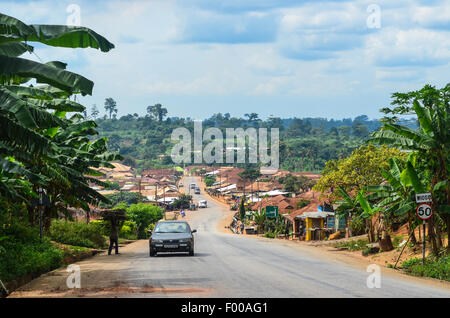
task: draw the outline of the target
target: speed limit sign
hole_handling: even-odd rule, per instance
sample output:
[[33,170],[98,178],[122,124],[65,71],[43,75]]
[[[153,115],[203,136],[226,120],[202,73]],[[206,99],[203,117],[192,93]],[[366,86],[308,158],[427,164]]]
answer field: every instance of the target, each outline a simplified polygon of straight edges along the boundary
[[419,204],[416,210],[416,213],[418,217],[422,220],[427,220],[431,218],[433,214],[431,205],[427,203],[421,203],[423,204]]

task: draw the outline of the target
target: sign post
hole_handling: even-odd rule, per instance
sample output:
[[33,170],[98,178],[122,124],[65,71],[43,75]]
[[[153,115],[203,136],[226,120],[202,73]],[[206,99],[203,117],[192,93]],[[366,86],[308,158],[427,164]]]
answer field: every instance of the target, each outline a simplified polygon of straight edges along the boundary
[[278,210],[278,206],[266,206],[266,217],[269,218],[274,218],[278,217],[279,213]]
[[423,264],[425,261],[425,256],[426,242],[425,238],[426,224],[426,220],[430,219],[432,217],[433,213],[431,204],[427,203],[422,203],[417,206],[416,213],[418,217],[422,220],[423,220]]
[[420,193],[415,195],[416,201],[416,203],[428,203],[432,202],[432,197],[431,193]]

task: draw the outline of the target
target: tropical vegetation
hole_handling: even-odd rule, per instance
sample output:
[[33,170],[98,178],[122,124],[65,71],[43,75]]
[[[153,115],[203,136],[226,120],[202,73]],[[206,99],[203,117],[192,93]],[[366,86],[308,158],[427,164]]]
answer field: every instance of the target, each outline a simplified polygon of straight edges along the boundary
[[[450,250],[448,239],[450,232],[450,131],[449,84],[441,89],[428,85],[417,91],[393,94],[392,108],[385,108],[381,110],[385,115],[380,128],[369,136],[368,143],[354,151],[350,157],[327,162],[322,177],[313,188],[321,191],[326,198],[339,205],[336,212],[347,217],[349,224],[354,220],[362,221],[370,242],[378,241],[388,237],[387,233],[402,224],[407,224],[411,243],[417,244],[414,229],[423,222],[415,215],[416,206],[415,195],[428,192],[432,194],[433,217],[427,221],[428,227],[427,235],[431,245],[434,257],[441,255],[443,251],[445,238],[447,238],[447,254]],[[417,130],[406,124],[410,120],[417,121]],[[377,229],[373,228],[377,223]]]
[[[115,47],[107,39],[88,28],[56,25],[28,25],[19,20],[0,13],[0,127],[0,200],[0,251],[9,257],[0,257],[0,268],[7,268],[6,272],[0,270],[0,279],[8,280],[36,269],[31,263],[43,258],[41,268],[52,268],[58,264],[58,254],[46,239],[37,249],[35,228],[39,221],[37,204],[44,203],[42,210],[44,231],[48,233],[51,227],[51,220],[61,215],[71,216],[67,209],[68,206],[82,209],[89,213],[91,205],[96,205],[100,202],[109,202],[106,198],[90,187],[89,182],[105,185],[92,177],[100,175],[94,168],[103,167],[112,167],[110,161],[123,159],[120,155],[107,151],[107,138],[95,138],[97,125],[94,121],[86,119],[83,115],[84,107],[75,100],[77,95],[91,95],[94,84],[91,80],[67,70],[67,64],[61,61],[37,62],[21,56],[34,52],[33,42],[37,42],[49,46],[69,48],[92,48],[107,52]],[[30,228],[29,241],[24,241],[24,228]],[[24,271],[10,271],[13,262]],[[19,251],[16,257],[11,257],[14,251]]]

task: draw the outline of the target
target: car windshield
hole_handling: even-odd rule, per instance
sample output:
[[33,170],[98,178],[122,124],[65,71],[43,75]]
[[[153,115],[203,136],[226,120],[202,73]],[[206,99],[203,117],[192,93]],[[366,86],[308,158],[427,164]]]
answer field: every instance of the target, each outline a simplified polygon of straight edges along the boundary
[[157,233],[183,233],[190,232],[189,226],[185,223],[171,222],[165,222],[163,223],[159,223],[155,228],[154,232]]

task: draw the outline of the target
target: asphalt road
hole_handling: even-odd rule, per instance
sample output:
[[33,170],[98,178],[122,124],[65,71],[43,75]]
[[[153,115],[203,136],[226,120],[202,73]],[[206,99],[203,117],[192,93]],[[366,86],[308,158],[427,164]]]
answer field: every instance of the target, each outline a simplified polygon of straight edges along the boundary
[[[217,230],[217,224],[228,211],[222,206],[202,195],[194,195],[194,200],[207,199],[209,207],[195,211],[190,226],[198,231],[195,235],[195,256],[176,255],[149,257],[148,248],[148,241],[142,240],[121,249],[121,255],[99,255],[85,261],[80,262],[82,289],[67,291],[66,282],[68,274],[62,269],[40,277],[12,295],[13,297],[30,296],[71,296],[94,297],[98,296],[129,297],[287,297],[450,297],[450,289],[448,284],[438,284],[398,274],[393,274],[386,268],[381,269],[381,288],[368,288],[367,279],[372,273],[366,272],[367,264],[357,265],[350,265],[321,254],[320,249],[311,247],[302,247],[299,243],[222,233]],[[187,188],[194,178],[186,178],[184,183]]]

